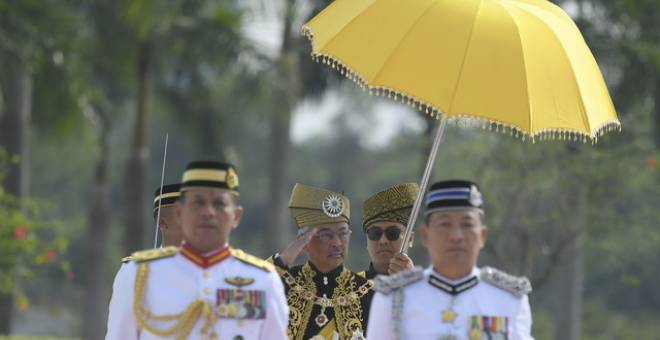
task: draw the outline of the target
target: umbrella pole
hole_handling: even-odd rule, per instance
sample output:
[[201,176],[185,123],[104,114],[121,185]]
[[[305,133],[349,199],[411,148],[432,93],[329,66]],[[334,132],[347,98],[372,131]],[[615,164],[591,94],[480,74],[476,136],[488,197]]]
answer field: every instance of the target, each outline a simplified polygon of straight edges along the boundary
[[411,238],[419,211],[421,207],[423,199],[425,195],[432,170],[437,154],[438,150],[443,138],[447,122],[443,115],[440,121],[440,123],[436,131],[430,154],[429,155],[417,196],[407,225],[405,230],[403,242],[400,249],[400,253],[407,253]]

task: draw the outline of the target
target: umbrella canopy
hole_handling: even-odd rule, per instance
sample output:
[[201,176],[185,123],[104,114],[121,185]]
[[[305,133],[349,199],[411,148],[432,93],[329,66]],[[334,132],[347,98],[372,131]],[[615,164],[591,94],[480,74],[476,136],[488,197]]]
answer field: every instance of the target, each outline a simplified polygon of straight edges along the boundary
[[302,27],[311,42],[313,59],[330,65],[374,94],[387,96],[406,103],[435,117],[442,115],[403,240],[401,251],[406,251],[448,119],[482,123],[482,127],[502,127],[523,138],[530,136],[533,142],[536,137],[595,141],[605,131],[620,127],[613,104],[597,64],[576,25],[562,9],[545,0],[336,0]]
[[603,132],[620,126],[615,110],[597,63],[573,21],[562,9],[544,0],[337,0],[303,26],[303,32],[312,40],[312,57],[334,67],[372,93],[397,99],[435,116],[441,113],[447,118],[473,118],[489,128],[493,122],[496,126],[510,128],[511,132],[522,137],[594,140]]

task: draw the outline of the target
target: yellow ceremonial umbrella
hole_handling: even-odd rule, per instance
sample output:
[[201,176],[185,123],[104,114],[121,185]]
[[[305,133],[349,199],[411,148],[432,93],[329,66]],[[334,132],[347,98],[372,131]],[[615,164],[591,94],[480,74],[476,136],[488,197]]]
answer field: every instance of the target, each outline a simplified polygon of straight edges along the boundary
[[312,44],[312,57],[335,68],[373,94],[387,96],[406,103],[435,117],[442,116],[407,232],[407,238],[415,220],[447,120],[463,120],[499,130],[506,130],[522,138],[539,139],[554,138],[595,142],[605,131],[621,127],[599,68],[576,25],[562,9],[546,0],[336,0],[302,27]]

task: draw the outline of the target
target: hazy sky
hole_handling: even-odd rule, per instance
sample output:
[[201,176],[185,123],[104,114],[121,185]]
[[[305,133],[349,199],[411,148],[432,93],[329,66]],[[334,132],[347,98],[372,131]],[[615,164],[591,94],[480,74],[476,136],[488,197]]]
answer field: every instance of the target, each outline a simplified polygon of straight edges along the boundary
[[[397,134],[404,129],[422,130],[425,123],[416,115],[400,105],[386,100],[374,100],[373,111],[369,113],[374,118],[367,121],[369,125],[360,131],[367,131],[364,137],[364,143],[369,147],[383,147]],[[307,102],[302,103],[294,112],[292,123],[291,139],[295,143],[300,143],[319,135],[329,133],[327,126],[340,112],[341,107],[339,103],[346,100],[341,94],[342,91],[329,91],[321,101]],[[247,37],[255,42],[268,54],[276,56],[279,50],[280,42],[281,23],[278,17],[280,10],[276,4],[282,1],[269,1],[253,0],[248,6],[249,15],[246,19],[247,24],[244,29]],[[368,93],[350,83],[347,87],[369,98]],[[367,124],[363,119],[356,119],[356,123]]]

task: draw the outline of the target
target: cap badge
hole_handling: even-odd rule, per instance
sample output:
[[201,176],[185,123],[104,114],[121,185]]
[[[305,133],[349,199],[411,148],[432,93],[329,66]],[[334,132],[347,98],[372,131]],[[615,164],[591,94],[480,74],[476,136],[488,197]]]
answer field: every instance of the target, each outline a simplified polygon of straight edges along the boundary
[[237,187],[238,185],[238,177],[236,173],[233,168],[229,168],[229,169],[226,176],[226,182],[229,189],[233,189]]
[[341,216],[344,210],[344,205],[342,200],[340,196],[333,194],[329,194],[322,202],[322,210],[328,217],[335,218]]
[[475,207],[479,207],[482,206],[483,202],[482,195],[479,191],[476,186],[472,185],[470,189],[469,201],[471,205]]

